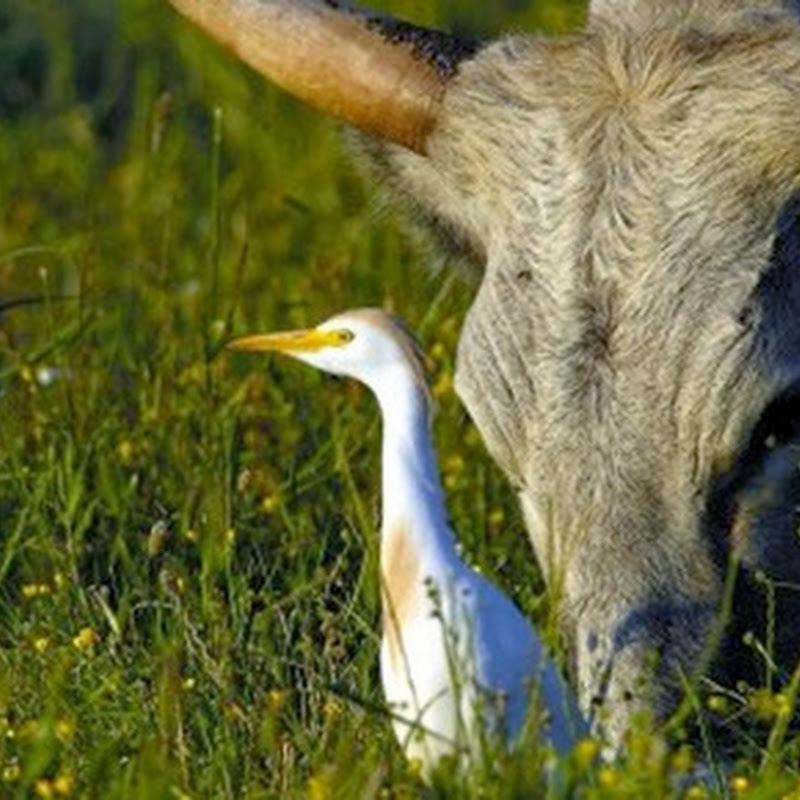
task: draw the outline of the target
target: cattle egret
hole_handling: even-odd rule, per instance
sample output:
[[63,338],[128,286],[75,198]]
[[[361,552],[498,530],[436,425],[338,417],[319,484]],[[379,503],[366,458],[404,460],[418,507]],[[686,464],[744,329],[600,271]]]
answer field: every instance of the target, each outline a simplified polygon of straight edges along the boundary
[[231,342],[229,348],[239,351],[278,351],[330,373],[355,378],[370,388],[378,400],[383,418],[382,469],[382,518],[380,552],[383,623],[380,663],[383,691],[392,710],[394,731],[408,759],[419,759],[426,777],[444,755],[475,758],[488,735],[500,734],[511,743],[526,718],[531,691],[537,694],[547,717],[545,736],[558,752],[566,751],[584,727],[570,693],[531,625],[511,601],[493,584],[467,566],[458,555],[455,538],[449,525],[429,431],[429,398],[421,356],[415,341],[397,319],[378,309],[363,309],[339,314],[313,329],[249,336]]

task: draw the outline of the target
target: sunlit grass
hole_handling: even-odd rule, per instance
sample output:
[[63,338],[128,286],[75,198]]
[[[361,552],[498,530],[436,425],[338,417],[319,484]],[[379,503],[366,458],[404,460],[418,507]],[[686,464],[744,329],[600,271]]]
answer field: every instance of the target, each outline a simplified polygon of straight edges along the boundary
[[[383,304],[406,317],[426,347],[438,409],[435,432],[452,518],[467,558],[498,579],[557,647],[551,616],[510,489],[490,461],[451,389],[457,332],[471,292],[401,230],[355,174],[335,124],[301,108],[231,61],[154,0],[15,3],[0,34],[5,93],[11,74],[19,83],[0,123],[0,299],[10,301],[0,320],[0,797],[103,797],[107,798],[416,797],[424,787],[394,743],[378,686],[377,471],[380,429],[376,405],[361,388],[270,358],[235,357],[221,349],[231,334],[310,324],[348,307]],[[622,764],[599,766],[597,741],[583,741],[554,778],[533,727],[518,755],[502,755],[470,776],[439,775],[433,793],[455,797],[514,798],[581,793],[583,797],[712,796],[690,776],[701,754],[681,740],[641,735]],[[785,730],[786,708],[796,702],[796,687],[782,700],[762,695],[757,709],[774,735],[760,738],[725,780],[731,794],[749,797],[796,797],[797,740]],[[408,2],[390,6],[425,22],[496,31],[504,17],[502,4]],[[575,5],[551,2],[508,13],[511,24],[568,27],[580,17]]]

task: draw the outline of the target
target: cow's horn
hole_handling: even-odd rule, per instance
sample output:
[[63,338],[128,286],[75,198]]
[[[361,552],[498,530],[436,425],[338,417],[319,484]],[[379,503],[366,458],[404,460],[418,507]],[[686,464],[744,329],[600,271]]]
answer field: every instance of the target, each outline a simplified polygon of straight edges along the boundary
[[458,61],[474,51],[474,45],[440,33],[364,12],[348,9],[334,0],[169,0],[178,10],[263,75],[314,107],[339,117],[360,128],[424,154],[427,137],[435,125],[446,84]]

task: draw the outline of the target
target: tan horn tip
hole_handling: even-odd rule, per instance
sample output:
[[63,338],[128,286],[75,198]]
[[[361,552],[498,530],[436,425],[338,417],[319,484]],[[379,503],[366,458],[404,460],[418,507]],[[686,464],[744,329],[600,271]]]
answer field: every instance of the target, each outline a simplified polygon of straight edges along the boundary
[[282,88],[320,110],[336,116],[368,132],[424,154],[428,135],[436,125],[441,101],[448,82],[462,60],[474,54],[478,44],[388,17],[349,8],[332,0],[169,0],[173,6],[248,64]]

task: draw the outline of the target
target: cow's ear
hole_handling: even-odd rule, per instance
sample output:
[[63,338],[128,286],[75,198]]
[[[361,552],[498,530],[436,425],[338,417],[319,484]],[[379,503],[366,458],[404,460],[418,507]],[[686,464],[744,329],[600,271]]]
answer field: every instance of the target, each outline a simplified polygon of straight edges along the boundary
[[445,88],[459,61],[475,51],[475,45],[441,32],[428,30],[386,16],[353,10],[336,0],[169,0],[172,5],[245,62],[296,97],[357,127],[418,153],[425,154],[427,137],[435,126]]

